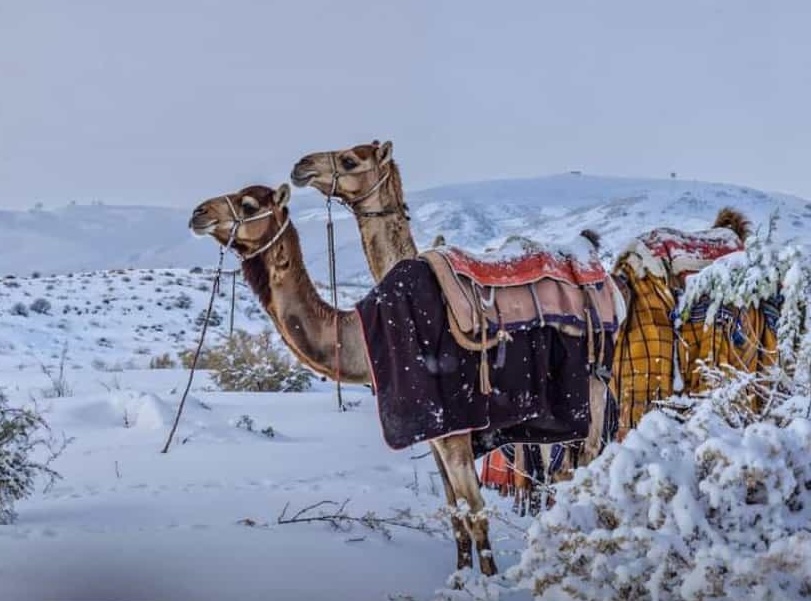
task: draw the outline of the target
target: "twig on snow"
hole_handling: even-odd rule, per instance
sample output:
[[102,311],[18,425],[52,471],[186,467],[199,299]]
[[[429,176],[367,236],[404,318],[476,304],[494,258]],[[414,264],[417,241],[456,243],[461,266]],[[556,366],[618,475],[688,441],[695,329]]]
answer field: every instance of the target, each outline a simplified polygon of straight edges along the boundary
[[[349,532],[354,524],[360,524],[374,531],[378,532],[388,540],[393,538],[391,527],[397,527],[422,532],[432,536],[446,533],[446,528],[432,525],[424,517],[414,516],[409,508],[397,510],[395,515],[390,517],[381,517],[371,510],[360,516],[351,516],[345,511],[350,499],[346,499],[343,503],[327,500],[321,501],[302,508],[288,518],[289,501],[285,506],[277,519],[278,524],[325,522],[337,531]],[[317,509],[326,506],[336,507],[335,511],[312,513]]]

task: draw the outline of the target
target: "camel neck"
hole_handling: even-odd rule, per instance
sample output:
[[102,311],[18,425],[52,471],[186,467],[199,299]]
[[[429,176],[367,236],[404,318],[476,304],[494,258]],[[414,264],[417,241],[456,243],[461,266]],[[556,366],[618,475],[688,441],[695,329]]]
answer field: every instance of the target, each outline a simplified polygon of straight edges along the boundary
[[[243,263],[243,272],[247,282],[259,299],[286,344],[300,361],[318,373],[336,380],[339,371],[342,382],[369,383],[371,378],[364,352],[362,332],[358,316],[354,311],[337,310],[324,301],[315,287],[305,267],[297,232],[292,224],[277,244]],[[337,356],[335,351],[336,343],[340,343]]]
[[[374,280],[378,283],[395,264],[402,260],[417,257],[417,248],[412,236],[403,195],[402,184],[397,166],[392,161],[388,179],[383,186],[355,209],[355,216],[359,226],[363,248]],[[385,211],[391,211],[384,215],[379,215],[380,209],[374,209],[370,207],[379,207]]]

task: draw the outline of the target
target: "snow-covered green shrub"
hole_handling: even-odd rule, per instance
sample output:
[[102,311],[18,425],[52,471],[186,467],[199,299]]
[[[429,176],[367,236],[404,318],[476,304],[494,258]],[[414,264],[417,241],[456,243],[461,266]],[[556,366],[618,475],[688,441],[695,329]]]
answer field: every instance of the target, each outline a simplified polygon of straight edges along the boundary
[[[811,366],[811,323],[806,305],[811,293],[811,263],[801,248],[774,244],[769,233],[751,236],[744,250],[725,258],[690,279],[683,306],[705,294],[710,298],[709,322],[722,304],[743,305],[779,296],[782,308],[776,323],[781,360],[773,369],[760,374],[715,370],[715,386],[683,413],[655,410],[648,413],[621,443],[611,443],[593,463],[575,471],[572,481],[557,484],[554,507],[539,514],[530,528],[527,545],[518,564],[508,569],[498,587],[532,591],[534,598],[554,600],[676,600],[741,599],[773,600],[811,598],[811,435],[809,373]],[[764,400],[762,413],[741,415],[732,404],[743,388],[756,391]]]
[[[271,331],[267,330],[255,335],[242,330],[236,330],[222,345],[202,350],[197,368],[212,370],[213,381],[223,390],[236,391],[269,391],[296,392],[309,389],[314,374],[291,359],[285,348],[274,342]],[[183,353],[182,358],[184,365],[190,365],[194,353]]]
[[[779,301],[779,313],[775,326],[777,330],[779,363],[775,368],[762,373],[750,373],[704,368],[704,375],[721,389],[712,395],[716,400],[731,399],[740,389],[760,395],[765,414],[770,414],[797,395],[808,396],[811,392],[809,379],[811,367],[811,314],[808,309],[808,303],[811,298],[811,262],[807,250],[797,245],[775,243],[772,238],[776,217],[772,217],[767,232],[757,232],[747,239],[743,251],[725,256],[689,279],[681,305],[686,310],[703,295],[710,303],[705,322],[711,323],[720,307],[729,304],[739,307]],[[764,416],[752,416],[757,420]]]
[[50,463],[61,453],[61,448],[56,446],[45,420],[35,407],[29,408],[12,407],[4,393],[0,390],[0,525],[11,523],[15,518],[14,503],[33,493],[38,478],[44,478],[48,485],[60,476],[51,468]]
[[646,415],[621,444],[613,443],[586,469],[577,470],[572,481],[558,486],[554,508],[542,513],[530,529],[528,546],[519,564],[506,573],[517,588],[530,588],[537,598],[555,600],[599,600],[652,599],[665,600],[742,599],[797,599],[811,596],[811,533],[807,529],[811,514],[811,423],[799,417],[783,428],[765,421],[740,428],[734,427],[708,403],[699,403],[685,423],[656,410]]

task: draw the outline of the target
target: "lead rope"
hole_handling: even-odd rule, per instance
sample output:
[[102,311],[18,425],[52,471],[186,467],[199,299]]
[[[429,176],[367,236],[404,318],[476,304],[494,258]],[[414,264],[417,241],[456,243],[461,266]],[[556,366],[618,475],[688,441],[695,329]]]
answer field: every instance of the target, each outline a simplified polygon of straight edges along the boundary
[[197,348],[192,363],[187,384],[183,394],[176,414],[175,419],[164,447],[161,452],[164,454],[168,452],[170,446],[174,435],[178,426],[188,393],[190,389],[210,318],[216,293],[219,287],[225,253],[229,250],[234,241],[235,236],[240,223],[236,221],[232,227],[227,244],[220,247],[220,251],[218,265],[212,285],[212,290],[206,314]]
[[345,411],[342,399],[340,359],[340,317],[338,309],[337,281],[336,272],[336,259],[334,233],[334,225],[332,217],[332,200],[337,188],[338,174],[334,158],[332,156],[333,166],[333,175],[332,188],[326,202],[327,210],[327,227],[328,251],[329,275],[333,306],[335,311],[335,339],[336,391],[339,411]]

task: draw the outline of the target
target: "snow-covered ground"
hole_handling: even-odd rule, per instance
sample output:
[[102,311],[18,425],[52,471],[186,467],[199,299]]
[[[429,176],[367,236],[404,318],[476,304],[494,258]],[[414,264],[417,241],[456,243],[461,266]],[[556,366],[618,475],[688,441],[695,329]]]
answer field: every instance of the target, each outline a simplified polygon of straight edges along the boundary
[[[444,495],[434,462],[423,443],[406,452],[392,452],[382,440],[374,398],[365,386],[348,386],[343,391],[351,410],[338,412],[333,383],[316,381],[312,389],[301,393],[242,393],[218,391],[205,372],[197,372],[172,449],[161,453],[190,373],[182,369],[149,369],[152,358],[195,348],[200,329],[197,319],[207,306],[211,273],[144,269],[0,280],[0,387],[15,405],[36,399],[55,433],[73,439],[53,466],[63,476],[51,488],[15,505],[19,518],[12,526],[0,526],[0,578],[3,601],[46,599],[344,599],[430,598],[455,568],[455,549],[444,513]],[[335,531],[328,523],[276,524],[287,503],[287,515],[320,501],[347,502],[345,514],[361,519],[369,512],[407,524],[388,527],[391,537],[357,522],[346,532]],[[516,560],[529,521],[510,512],[510,500],[489,494],[490,503],[509,523],[494,523],[494,540],[508,565]],[[236,285],[235,327],[257,332],[269,324],[241,280]],[[230,279],[226,279],[214,307],[223,319],[207,333],[212,344],[227,335],[230,316]],[[51,306],[44,314],[30,309],[41,298]],[[339,506],[327,505],[312,511],[337,511]],[[61,384],[64,396],[53,396]],[[261,433],[270,426],[273,437]]]
[[[183,211],[128,210],[94,206],[4,216],[0,230],[25,222],[32,236],[16,233],[13,255],[0,255],[7,277],[0,278],[0,387],[15,405],[37,400],[54,432],[72,439],[53,467],[63,476],[52,487],[16,504],[17,522],[0,528],[0,601],[37,599],[342,600],[437,598],[455,567],[455,548],[446,519],[440,481],[425,443],[397,453],[383,443],[373,395],[362,385],[343,389],[352,409],[338,413],[333,383],[317,381],[303,393],[243,393],[218,391],[206,372],[198,372],[171,451],[160,454],[189,374],[183,369],[150,369],[153,359],[195,348],[212,275],[189,268],[216,263],[215,243],[189,237]],[[723,530],[769,522],[770,531],[810,555],[805,509],[783,510],[781,503],[810,502],[805,467],[811,431],[798,421],[784,441],[768,427],[732,432],[710,415],[702,415],[680,435],[676,421],[659,415],[645,421],[625,445],[615,445],[559,495],[557,506],[538,521],[511,512],[512,500],[484,490],[491,511],[491,537],[505,581],[482,587],[471,577],[469,590],[503,599],[529,599],[541,573],[558,579],[564,566],[581,565],[561,587],[547,589],[545,598],[613,598],[621,584],[657,562],[692,561],[691,552],[703,553],[683,596],[690,599],[713,593],[721,566],[737,548]],[[632,234],[657,225],[705,229],[722,205],[739,206],[760,226],[775,207],[781,207],[778,240],[808,242],[811,202],[736,187],[675,181],[658,182],[568,175],[554,178],[451,187],[415,193],[409,199],[420,246],[442,232],[449,242],[479,250],[515,233],[559,240],[589,226],[604,234],[608,251],[614,251]],[[810,573],[807,556],[796,557],[779,541],[752,541],[769,549],[775,580],[790,580],[785,599],[798,598]],[[294,210],[308,264],[317,276],[323,266],[323,207],[307,201]],[[306,515],[337,511],[346,500],[345,516],[399,520],[382,533],[356,521],[345,531],[325,522],[279,524],[277,518],[325,501]],[[774,482],[773,493],[746,514],[729,509],[736,489],[719,485],[754,476]],[[368,281],[353,224],[342,215],[339,265],[345,280]],[[271,324],[238,277],[233,325],[255,333]],[[214,307],[221,320],[208,331],[213,344],[229,333],[231,280],[226,277]],[[582,541],[582,561],[574,548],[564,563],[551,545],[569,541]],[[20,247],[37,244],[43,261],[20,264]],[[693,449],[702,443],[709,458],[706,471],[693,471]],[[690,523],[704,506],[714,508],[719,522]],[[349,307],[365,288],[345,286],[340,304]],[[126,221],[131,227],[127,237],[109,238],[110,228]],[[767,598],[744,595],[745,578],[737,579],[732,598]],[[620,568],[608,558],[612,545],[622,547]],[[629,509],[610,517],[603,510],[620,504]],[[115,270],[82,272],[85,262]],[[662,540],[672,542],[673,554],[661,556]],[[696,526],[695,545],[679,546]],[[169,228],[143,228],[153,217]],[[66,227],[80,212],[83,229]],[[186,266],[166,269],[168,256]],[[660,581],[668,585],[673,574],[662,569]],[[673,498],[694,507],[674,510]],[[750,562],[728,578],[755,569]],[[724,463],[724,455],[748,460]],[[472,599],[468,590],[451,596]],[[803,490],[795,495],[790,478]]]

